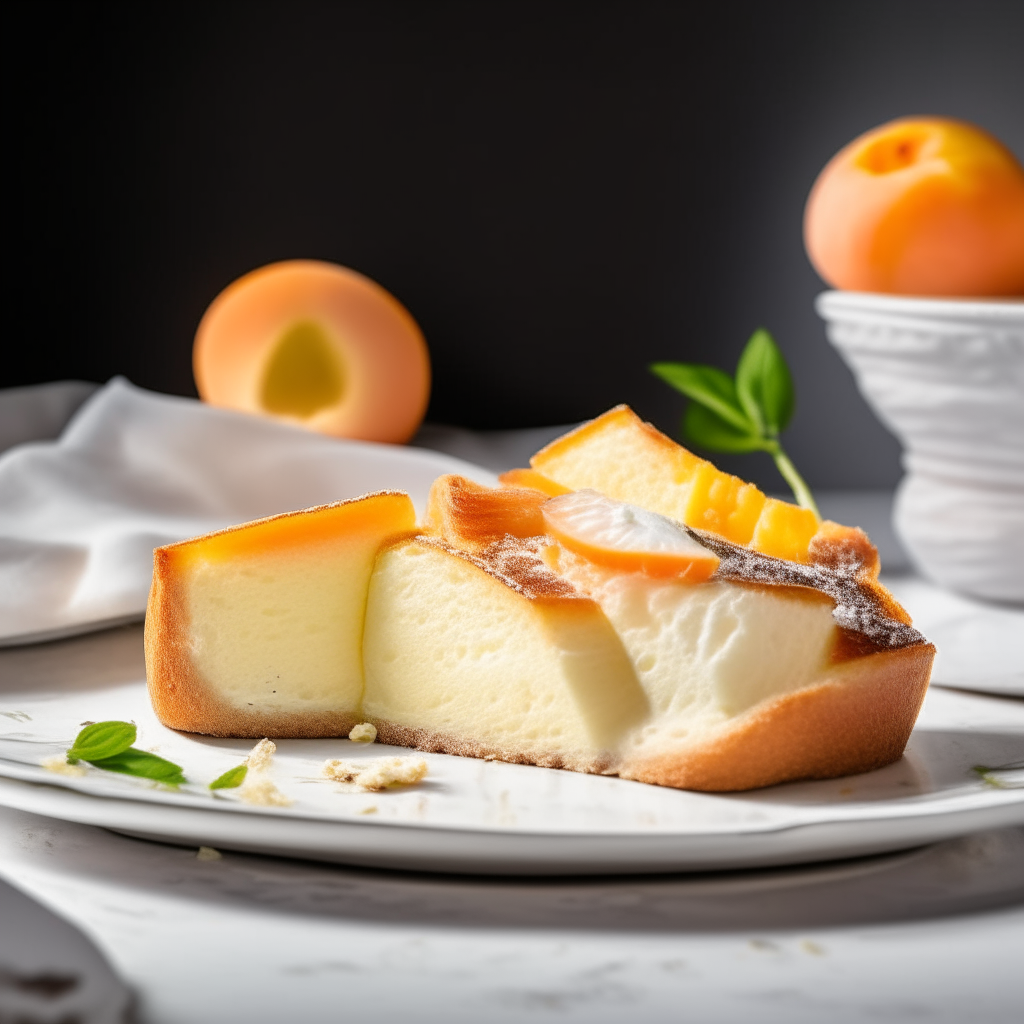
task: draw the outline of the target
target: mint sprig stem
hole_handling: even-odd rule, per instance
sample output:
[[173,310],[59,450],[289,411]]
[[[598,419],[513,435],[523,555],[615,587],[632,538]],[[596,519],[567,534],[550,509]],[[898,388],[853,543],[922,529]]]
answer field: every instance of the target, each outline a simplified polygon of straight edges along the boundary
[[777,468],[790,487],[797,502],[801,507],[809,509],[821,520],[821,515],[812,493],[809,487],[797,470],[795,466],[778,441],[776,440],[771,448],[765,448],[771,454]]
[[798,504],[813,511],[820,520],[820,514],[810,489],[779,441],[779,435],[788,425],[795,408],[795,394],[789,369],[781,352],[769,332],[762,328],[754,332],[741,355],[734,378],[715,366],[661,361],[650,366],[652,372],[691,400],[682,422],[684,438],[696,445],[713,451],[733,453],[763,451],[771,455],[780,473],[791,489]]

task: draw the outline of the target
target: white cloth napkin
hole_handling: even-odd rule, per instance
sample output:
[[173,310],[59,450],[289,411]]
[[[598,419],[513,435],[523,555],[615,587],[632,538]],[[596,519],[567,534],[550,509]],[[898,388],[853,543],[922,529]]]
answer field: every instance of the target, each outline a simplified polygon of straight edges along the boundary
[[150,585],[153,547],[241,522],[383,489],[407,490],[421,513],[431,481],[441,473],[458,472],[484,483],[496,482],[489,472],[459,459],[422,449],[329,438],[269,420],[210,407],[198,401],[146,392],[117,377],[86,400],[56,440],[21,443],[0,454],[0,644],[33,642],[135,619],[143,614]]

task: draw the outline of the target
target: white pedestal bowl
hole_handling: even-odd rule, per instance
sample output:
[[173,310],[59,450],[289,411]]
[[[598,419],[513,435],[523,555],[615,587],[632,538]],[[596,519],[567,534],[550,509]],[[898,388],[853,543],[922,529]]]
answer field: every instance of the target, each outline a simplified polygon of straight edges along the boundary
[[818,296],[815,307],[826,322],[827,335],[853,371],[861,391],[880,419],[903,442],[905,476],[897,493],[893,524],[918,568],[937,583],[977,597],[1024,603],[1024,301],[933,299],[834,291]]

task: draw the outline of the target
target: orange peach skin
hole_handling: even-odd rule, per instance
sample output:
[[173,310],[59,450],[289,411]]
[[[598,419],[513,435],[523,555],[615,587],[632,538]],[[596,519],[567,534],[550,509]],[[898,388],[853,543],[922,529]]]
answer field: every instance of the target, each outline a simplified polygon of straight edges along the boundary
[[904,118],[884,124],[852,141],[826,165],[812,188],[805,211],[804,234],[807,253],[820,276],[834,287],[846,290],[926,296],[975,297],[1024,296],[1024,168],[998,140],[971,124],[940,118]]
[[[220,293],[207,310],[197,330],[193,353],[194,375],[201,398],[211,404],[257,414],[270,415],[321,433],[373,441],[400,443],[411,438],[425,415],[430,388],[430,365],[425,341],[414,319],[393,296],[371,280],[347,268],[320,261],[296,260],[271,264],[243,276]],[[323,362],[326,376],[337,375],[324,398],[311,400],[312,408],[303,408],[301,398],[294,409],[268,408],[267,381],[283,341],[297,327],[312,331],[323,352],[314,349],[313,356]],[[325,385],[316,365],[299,369],[309,376],[314,389]]]

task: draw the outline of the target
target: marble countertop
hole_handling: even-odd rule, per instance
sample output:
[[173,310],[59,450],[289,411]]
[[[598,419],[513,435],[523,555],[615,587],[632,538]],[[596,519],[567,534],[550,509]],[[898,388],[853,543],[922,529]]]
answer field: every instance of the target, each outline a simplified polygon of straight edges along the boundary
[[[1024,928],[1024,828],[985,833],[899,854],[814,867],[714,875],[574,880],[473,879],[381,872],[231,853],[205,861],[196,852],[9,810],[0,810],[0,872],[13,884],[78,927],[131,990],[134,1020],[165,1024],[217,1021],[376,1021],[612,1021],[633,1013],[649,1021],[806,1022],[889,1021],[1008,1022],[1017,1020],[1021,1004],[1020,943]],[[112,996],[82,1021],[119,1020]],[[89,968],[93,976],[106,970],[96,956]]]

